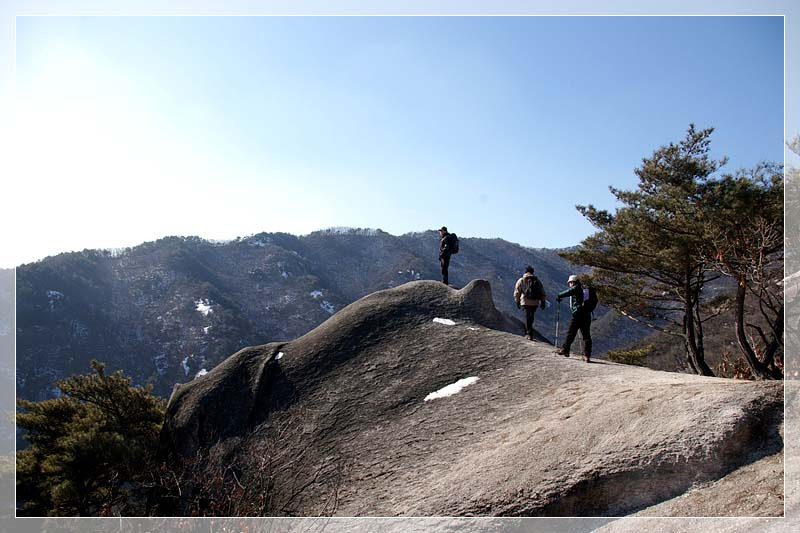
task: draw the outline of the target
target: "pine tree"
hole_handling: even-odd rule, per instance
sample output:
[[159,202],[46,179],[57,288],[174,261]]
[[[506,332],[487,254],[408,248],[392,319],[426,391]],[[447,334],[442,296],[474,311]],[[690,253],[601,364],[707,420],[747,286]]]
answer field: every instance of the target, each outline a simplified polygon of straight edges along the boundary
[[659,148],[634,171],[639,179],[638,189],[631,191],[609,189],[622,206],[613,214],[590,205],[576,207],[599,231],[585,239],[577,250],[560,254],[570,261],[594,267],[593,280],[603,295],[603,301],[624,315],[665,333],[682,338],[686,350],[688,367],[697,374],[714,375],[705,361],[703,338],[703,325],[707,318],[701,305],[702,290],[706,283],[718,276],[710,272],[703,254],[705,237],[703,199],[710,177],[725,161],[717,162],[708,157],[712,128],[697,130],[691,124],[682,142]]
[[121,512],[130,496],[130,488],[145,480],[153,465],[165,408],[163,400],[152,395],[150,387],[133,387],[120,371],[106,376],[103,364],[92,360],[93,374],[76,375],[57,383],[61,397],[38,402],[19,400],[18,404],[24,411],[17,413],[17,425],[23,429],[30,446],[17,453],[17,476],[18,500],[24,502],[19,514],[33,515],[82,516]]
[[[715,269],[736,280],[734,311],[734,330],[739,347],[754,376],[759,379],[782,379],[782,369],[775,357],[782,348],[784,331],[783,274],[784,243],[783,238],[783,179],[781,166],[763,163],[751,170],[725,176],[711,184],[706,197],[708,232],[706,241],[708,261]],[[745,299],[749,296],[756,299],[759,317],[748,317]]]

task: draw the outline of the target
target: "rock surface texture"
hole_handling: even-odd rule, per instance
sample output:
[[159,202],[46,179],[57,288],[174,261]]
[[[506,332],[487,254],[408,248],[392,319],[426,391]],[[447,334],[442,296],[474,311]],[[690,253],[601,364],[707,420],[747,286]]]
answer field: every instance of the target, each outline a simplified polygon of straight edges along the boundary
[[[258,500],[268,487],[272,513],[313,516],[328,513],[345,516],[623,516],[662,504],[655,515],[714,515],[713,498],[695,498],[687,506],[673,503],[693,489],[724,483],[743,466],[764,464],[774,477],[783,478],[782,462],[771,458],[782,451],[783,384],[735,381],[656,371],[604,362],[589,363],[556,355],[547,342],[529,341],[520,335],[520,325],[494,308],[489,282],[477,280],[458,291],[433,281],[418,281],[371,294],[346,307],[311,332],[291,342],[275,343],[240,350],[206,375],[177,387],[170,398],[162,442],[179,463],[207,453],[218,459],[207,463],[205,475],[214,477],[216,465],[238,465],[237,481],[247,499]],[[770,497],[761,504],[755,498],[735,514],[753,516],[781,514]],[[430,394],[459,383],[469,383],[457,392],[431,399]],[[267,469],[271,484],[258,483]]]

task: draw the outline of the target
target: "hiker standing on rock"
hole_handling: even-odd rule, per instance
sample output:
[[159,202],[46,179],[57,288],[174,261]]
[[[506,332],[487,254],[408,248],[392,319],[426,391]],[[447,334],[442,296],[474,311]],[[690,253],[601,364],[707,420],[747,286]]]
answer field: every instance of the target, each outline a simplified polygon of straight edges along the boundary
[[448,272],[451,256],[453,254],[458,253],[459,244],[457,236],[453,233],[448,233],[447,226],[443,226],[439,231],[441,237],[439,251],[439,258],[441,267],[442,281],[446,286],[448,283]]
[[525,334],[529,340],[534,340],[533,335],[533,326],[536,309],[540,306],[543,310],[546,305],[546,295],[541,282],[534,274],[534,267],[527,265],[523,275],[516,283],[514,291],[514,299],[518,308],[524,309],[525,315]]
[[583,287],[579,280],[577,275],[571,275],[568,280],[569,288],[559,293],[557,297],[558,303],[564,298],[569,297],[572,316],[563,346],[557,353],[569,358],[571,345],[580,329],[584,342],[584,348],[583,361],[589,362],[591,355],[592,341],[590,333],[590,329],[594,307],[597,303],[597,299],[593,289]]

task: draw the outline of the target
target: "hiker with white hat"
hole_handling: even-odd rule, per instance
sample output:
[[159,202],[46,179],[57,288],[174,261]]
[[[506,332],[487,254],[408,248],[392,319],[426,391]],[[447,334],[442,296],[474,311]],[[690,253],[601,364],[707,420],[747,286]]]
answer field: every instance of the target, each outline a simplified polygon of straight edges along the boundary
[[570,275],[568,281],[569,288],[559,293],[557,297],[558,303],[564,298],[569,297],[572,316],[563,346],[557,353],[569,358],[571,344],[575,338],[580,329],[584,343],[583,361],[589,362],[591,356],[592,342],[590,331],[593,310],[597,303],[596,295],[591,287],[584,288],[576,275]]

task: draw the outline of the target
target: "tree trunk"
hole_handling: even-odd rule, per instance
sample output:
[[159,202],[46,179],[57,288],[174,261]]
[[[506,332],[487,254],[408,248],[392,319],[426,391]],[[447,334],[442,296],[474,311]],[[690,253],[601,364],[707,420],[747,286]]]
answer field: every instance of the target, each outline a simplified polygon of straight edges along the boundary
[[694,317],[695,306],[698,305],[692,295],[691,286],[691,273],[687,268],[687,272],[684,289],[685,312],[684,317],[684,327],[685,343],[690,366],[695,373],[706,376],[714,376],[713,372],[704,361],[704,355],[702,347],[702,340],[698,346],[697,337],[697,332],[695,328]]
[[701,372],[697,367],[694,361],[687,337],[684,338],[685,344],[685,348],[687,356],[688,365],[691,371],[695,374],[700,374]]
[[735,306],[735,321],[737,341],[741,351],[756,378],[760,380],[772,378],[766,366],[759,360],[746,336],[744,322],[744,311],[747,283],[745,275],[741,274],[738,278]]
[[774,379],[783,379],[783,371],[775,365],[774,360],[775,355],[782,342],[784,331],[784,313],[783,306],[780,306],[779,311],[775,319],[774,324],[773,335],[769,344],[765,347],[764,363]]

